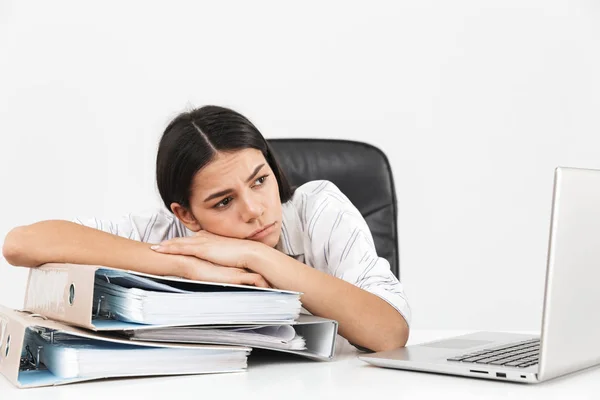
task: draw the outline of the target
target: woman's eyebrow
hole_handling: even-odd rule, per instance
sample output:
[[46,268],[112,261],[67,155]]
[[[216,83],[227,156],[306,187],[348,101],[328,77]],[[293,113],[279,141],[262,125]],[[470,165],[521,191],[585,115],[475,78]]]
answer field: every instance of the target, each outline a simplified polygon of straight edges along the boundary
[[[215,198],[223,196],[232,192],[233,192],[233,189],[226,189],[219,192],[209,195],[203,202],[207,202]],[[250,176],[251,177],[247,178],[246,183],[252,181],[254,177],[258,174],[261,169],[265,164],[263,163],[256,167],[253,172]]]

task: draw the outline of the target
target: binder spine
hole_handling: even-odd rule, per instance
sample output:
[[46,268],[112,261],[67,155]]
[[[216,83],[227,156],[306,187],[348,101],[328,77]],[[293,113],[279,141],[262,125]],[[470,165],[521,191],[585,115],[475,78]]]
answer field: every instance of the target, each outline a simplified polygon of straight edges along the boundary
[[32,313],[40,314],[53,320],[60,321],[72,325],[89,329],[95,329],[92,321],[94,282],[94,276],[97,266],[50,263],[30,270],[23,309]]
[[31,269],[25,301],[25,308],[30,311],[45,315],[63,315],[66,313],[65,288],[69,286],[69,274],[67,270],[34,268],[36,269]]
[[0,374],[4,375],[11,383],[18,386],[18,381],[21,353],[23,349],[24,338],[26,329],[22,322],[15,318],[10,314],[5,314],[0,309],[0,325],[2,325],[0,334],[1,338],[0,345]]
[[5,334],[7,330],[8,320],[4,318],[0,315],[0,348],[4,340]]

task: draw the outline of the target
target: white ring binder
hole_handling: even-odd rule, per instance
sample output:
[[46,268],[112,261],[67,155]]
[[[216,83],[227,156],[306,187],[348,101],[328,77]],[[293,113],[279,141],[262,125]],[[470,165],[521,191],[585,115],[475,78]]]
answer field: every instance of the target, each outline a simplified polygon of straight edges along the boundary
[[240,372],[247,370],[247,357],[252,349],[246,346],[232,346],[174,343],[155,343],[137,342],[63,324],[50,318],[32,318],[30,313],[13,310],[0,305],[0,322],[4,322],[3,337],[0,341],[2,356],[0,360],[0,373],[18,388],[58,385],[90,380],[130,376],[181,375],[213,373]]

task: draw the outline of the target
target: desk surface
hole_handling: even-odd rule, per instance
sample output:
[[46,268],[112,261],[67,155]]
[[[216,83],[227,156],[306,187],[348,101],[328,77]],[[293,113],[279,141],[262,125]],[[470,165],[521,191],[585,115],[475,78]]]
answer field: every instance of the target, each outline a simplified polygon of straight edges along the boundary
[[[322,398],[339,399],[404,399],[416,397],[422,398],[499,399],[512,398],[535,399],[591,399],[600,396],[600,368],[591,369],[539,384],[521,384],[388,369],[371,366],[357,358],[358,351],[346,341],[339,336],[335,360],[330,362],[315,362],[279,353],[262,354],[250,357],[247,372],[169,377],[117,379],[80,383],[55,387],[24,389],[15,389],[4,377],[0,376],[0,399],[41,399],[45,400],[74,398],[112,400],[124,398],[163,399],[261,399],[279,397],[290,399],[316,400]],[[412,331],[409,345],[465,333],[461,331]]]

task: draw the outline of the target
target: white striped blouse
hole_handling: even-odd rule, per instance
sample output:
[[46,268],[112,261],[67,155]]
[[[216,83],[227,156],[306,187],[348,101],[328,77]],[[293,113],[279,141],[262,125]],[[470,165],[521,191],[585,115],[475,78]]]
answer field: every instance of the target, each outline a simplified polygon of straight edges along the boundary
[[[282,205],[282,230],[277,249],[305,264],[353,284],[380,297],[396,309],[410,326],[411,310],[402,285],[391,271],[388,260],[377,255],[371,232],[366,222],[358,210],[336,185],[327,180],[317,180],[305,183],[296,189],[292,198]],[[134,240],[151,243],[157,243],[174,237],[193,236],[194,232],[187,229],[178,218],[162,207],[156,212],[144,214],[130,214],[117,221],[108,221],[95,218],[85,220],[77,219],[72,221],[94,228]]]

